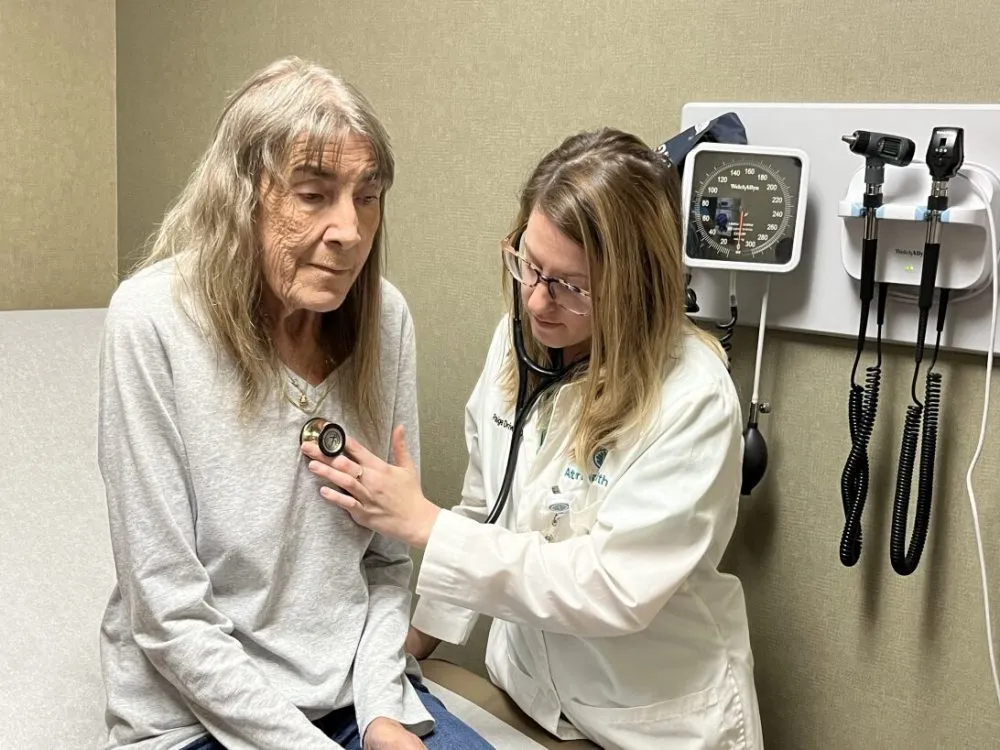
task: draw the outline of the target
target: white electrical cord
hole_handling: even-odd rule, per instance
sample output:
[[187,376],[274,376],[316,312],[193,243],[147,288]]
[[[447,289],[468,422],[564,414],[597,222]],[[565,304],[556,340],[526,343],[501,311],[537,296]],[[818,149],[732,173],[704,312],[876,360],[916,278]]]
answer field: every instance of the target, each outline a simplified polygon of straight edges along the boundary
[[[993,253],[993,267],[991,277],[993,293],[990,332],[987,344],[987,356],[984,401],[980,432],[977,445],[966,476],[966,483],[971,510],[980,566],[988,650],[993,682],[997,700],[1000,706],[1000,675],[998,669],[992,629],[988,579],[978,508],[972,481],[974,472],[984,446],[989,413],[991,386],[1000,290],[998,275],[1000,271],[1000,240],[998,236],[990,198],[982,187],[966,175],[959,173],[959,177],[965,179],[984,205],[988,222],[990,247]],[[952,303],[971,298],[985,289],[985,285],[952,296]],[[916,303],[918,294],[899,293],[893,288],[888,296],[910,303]],[[993,171],[975,162],[965,162],[965,165],[976,167],[988,172]],[[926,164],[920,160],[913,160],[911,164]]]
[[998,271],[1000,271],[1000,239],[997,235],[996,224],[990,202],[983,189],[970,179],[971,185],[986,207],[993,258],[992,287],[993,294],[990,332],[987,344],[987,356],[984,403],[979,439],[966,476],[966,482],[972,514],[981,572],[986,629],[991,670],[998,703],[1000,705],[1000,681],[992,631],[988,581],[978,510],[972,481],[974,471],[983,450],[988,421],[993,363],[1000,291],[998,287]]

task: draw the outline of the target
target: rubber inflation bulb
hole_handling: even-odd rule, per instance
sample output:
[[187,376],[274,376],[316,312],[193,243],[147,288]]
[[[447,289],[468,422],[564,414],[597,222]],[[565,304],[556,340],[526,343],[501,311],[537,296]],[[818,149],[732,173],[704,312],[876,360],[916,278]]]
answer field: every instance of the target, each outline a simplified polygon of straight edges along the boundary
[[744,433],[744,451],[743,458],[741,495],[750,495],[752,491],[762,479],[766,471],[768,454],[766,442],[762,434],[754,423],[747,427]]

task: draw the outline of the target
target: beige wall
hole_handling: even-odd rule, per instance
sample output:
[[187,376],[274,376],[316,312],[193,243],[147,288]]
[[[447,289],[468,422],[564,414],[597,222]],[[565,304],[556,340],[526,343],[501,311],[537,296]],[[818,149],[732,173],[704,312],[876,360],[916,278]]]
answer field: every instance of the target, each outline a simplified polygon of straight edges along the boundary
[[104,306],[114,286],[117,268],[115,214],[115,25],[113,0],[25,2],[0,0],[0,243],[0,310]]
[[[390,200],[390,275],[409,297],[418,327],[426,490],[446,506],[454,501],[465,465],[461,404],[474,383],[496,314],[496,250],[513,214],[517,190],[532,163],[566,134],[605,123],[633,130],[655,145],[677,130],[681,105],[689,100],[997,101],[995,58],[1000,23],[990,0],[954,4],[906,0],[876,4],[858,0],[762,0],[725,6],[702,1],[595,3],[325,2],[304,0],[264,3],[132,0],[119,6],[119,230],[124,258],[153,226],[201,150],[223,97],[255,67],[286,53],[316,58],[344,74],[371,96],[395,139],[400,175]],[[938,496],[928,548],[919,572],[905,580],[893,574],[887,560],[892,462],[881,460],[866,523],[864,562],[847,570],[836,561],[840,528],[839,475],[848,444],[844,402],[852,354],[848,342],[776,334],[769,338],[763,387],[776,409],[764,422],[773,464],[765,484],[746,503],[728,562],[746,584],[767,746],[783,750],[879,748],[994,748],[1000,745],[1000,711],[991,695],[979,577],[964,479],[979,422],[984,368],[975,358],[946,357]],[[1000,613],[1000,470],[995,426],[978,477],[984,533],[991,558],[992,591]],[[905,353],[891,355],[876,445],[895,454],[910,370]],[[754,332],[742,331],[734,351],[737,380],[748,393]],[[482,628],[474,645],[445,654],[481,670]]]

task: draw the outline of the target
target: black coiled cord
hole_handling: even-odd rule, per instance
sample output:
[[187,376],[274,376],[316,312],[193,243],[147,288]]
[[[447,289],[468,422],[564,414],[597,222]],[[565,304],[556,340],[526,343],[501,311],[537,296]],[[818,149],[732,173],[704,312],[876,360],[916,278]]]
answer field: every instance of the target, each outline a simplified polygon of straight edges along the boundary
[[870,471],[868,453],[869,442],[873,431],[877,409],[881,377],[880,364],[866,368],[866,383],[864,387],[853,384],[849,398],[849,418],[852,446],[842,474],[841,491],[845,515],[845,522],[840,545],[840,561],[847,567],[853,566],[860,558],[862,543],[861,519],[868,492]]
[[842,564],[848,567],[855,565],[860,558],[862,546],[862,534],[861,521],[868,492],[870,471],[868,449],[876,418],[881,380],[882,353],[881,348],[888,285],[883,283],[879,287],[877,318],[876,364],[866,368],[865,386],[857,385],[856,378],[864,343],[867,324],[867,312],[863,313],[860,327],[857,352],[852,371],[852,382],[848,402],[848,417],[852,445],[841,476],[841,491],[845,520],[840,543],[839,554]]
[[732,347],[732,340],[738,320],[738,309],[735,303],[732,303],[730,308],[731,318],[726,324],[716,324],[716,328],[724,332],[719,339],[722,346],[726,354],[728,366],[731,368],[731,361],[730,354]]
[[[932,360],[926,375],[924,403],[917,398],[916,387],[919,371],[919,360],[915,366],[911,390],[912,405],[907,407],[899,461],[893,507],[890,542],[890,560],[894,571],[903,577],[912,574],[918,566],[926,540],[931,514],[938,428],[942,387],[942,374],[933,370],[937,359],[948,300],[948,289],[942,289],[940,293],[936,341]],[[912,535],[908,547],[906,543],[908,516],[913,471],[916,461],[918,437],[920,441],[920,461],[917,485],[917,498]]]

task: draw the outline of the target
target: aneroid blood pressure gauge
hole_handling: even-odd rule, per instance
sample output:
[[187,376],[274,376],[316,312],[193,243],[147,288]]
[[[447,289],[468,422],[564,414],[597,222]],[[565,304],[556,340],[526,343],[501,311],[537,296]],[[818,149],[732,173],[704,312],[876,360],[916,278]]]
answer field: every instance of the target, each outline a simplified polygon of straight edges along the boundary
[[324,455],[331,458],[338,456],[343,452],[346,444],[346,433],[340,425],[321,418],[314,418],[306,422],[300,433],[300,444],[308,441],[315,442]]
[[702,143],[686,157],[683,174],[683,204],[685,208],[685,264],[690,267],[716,268],[740,271],[789,272],[796,267],[800,259],[809,174],[808,154],[798,149],[737,144]]

